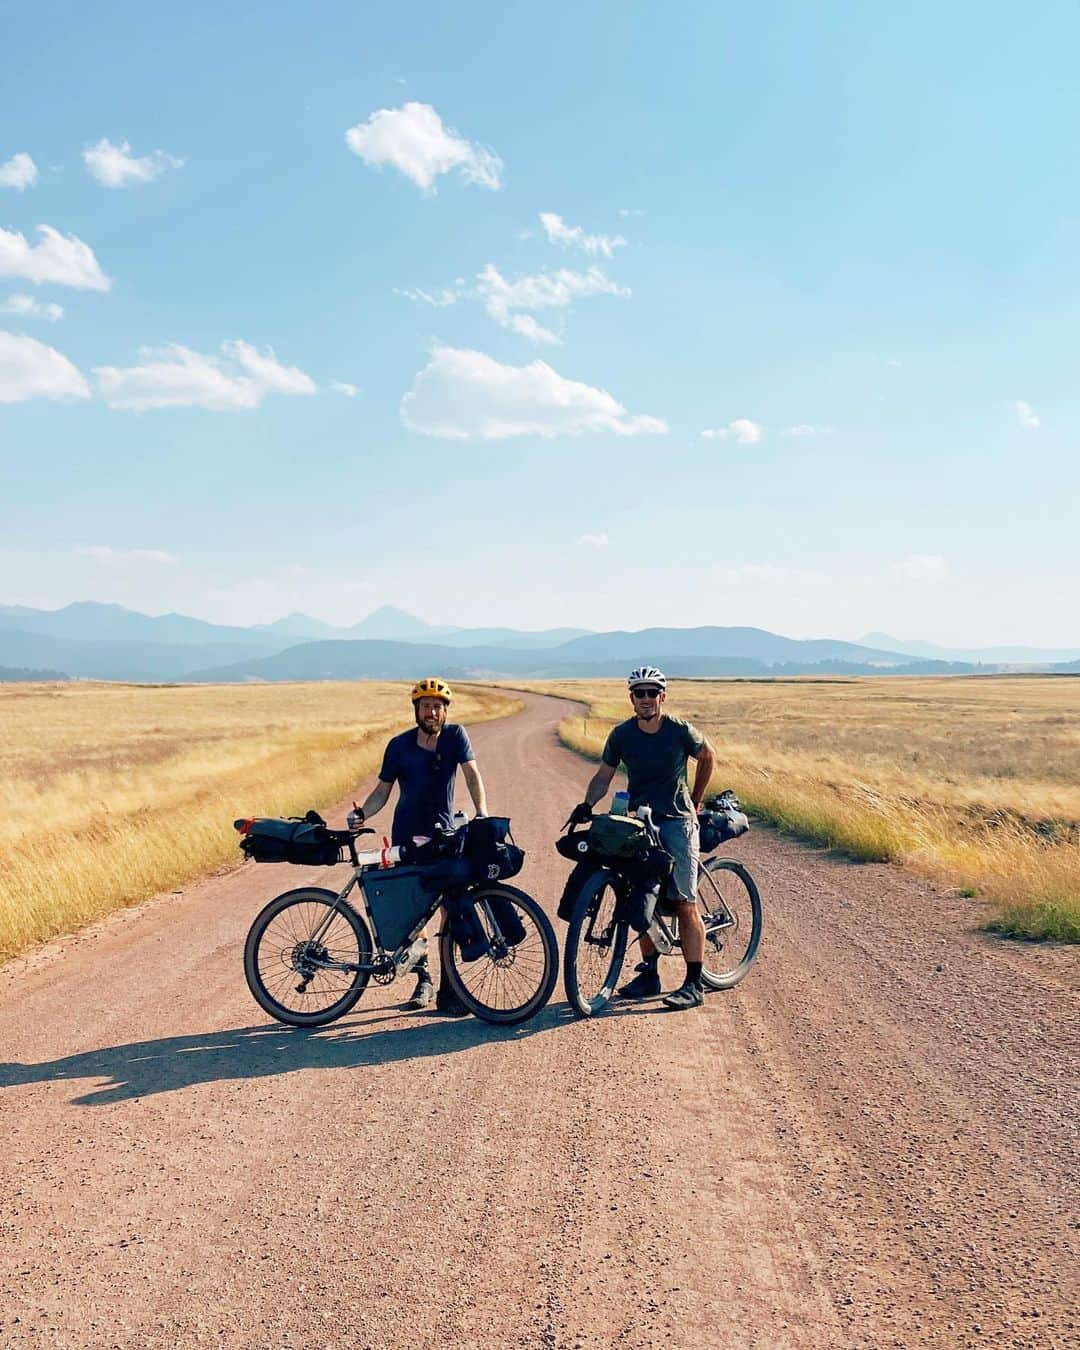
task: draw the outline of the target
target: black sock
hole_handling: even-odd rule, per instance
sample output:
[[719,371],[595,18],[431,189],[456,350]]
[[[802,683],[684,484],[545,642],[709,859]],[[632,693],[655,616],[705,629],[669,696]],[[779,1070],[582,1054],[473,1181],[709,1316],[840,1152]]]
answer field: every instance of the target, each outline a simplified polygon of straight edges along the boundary
[[702,981],[701,981],[703,962],[687,962],[687,982],[700,986]]
[[658,970],[659,952],[655,951],[652,954],[643,956],[643,963],[649,970],[654,971]]

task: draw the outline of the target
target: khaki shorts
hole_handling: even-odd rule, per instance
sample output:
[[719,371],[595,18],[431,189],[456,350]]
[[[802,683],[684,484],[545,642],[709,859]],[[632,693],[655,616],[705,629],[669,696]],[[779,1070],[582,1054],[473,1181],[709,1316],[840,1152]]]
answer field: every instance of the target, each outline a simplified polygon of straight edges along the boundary
[[659,820],[657,824],[662,845],[675,861],[671,879],[671,890],[677,890],[679,899],[693,902],[696,898],[699,856],[699,829],[696,817],[680,817]]

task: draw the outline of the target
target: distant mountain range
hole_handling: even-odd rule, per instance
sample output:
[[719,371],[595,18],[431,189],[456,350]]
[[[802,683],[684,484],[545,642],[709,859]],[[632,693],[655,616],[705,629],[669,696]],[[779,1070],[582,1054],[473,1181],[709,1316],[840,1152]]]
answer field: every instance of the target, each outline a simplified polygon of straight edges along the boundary
[[1025,646],[1005,646],[980,649],[948,648],[918,640],[900,640],[883,633],[870,633],[861,638],[860,642],[880,649],[922,659],[969,662],[980,664],[1039,666],[1080,660],[1080,645],[1070,648],[1043,649]]
[[629,666],[648,660],[676,676],[913,673],[954,673],[995,670],[1007,663],[1041,669],[1062,668],[1080,656],[1080,649],[1034,654],[1044,659],[1014,660],[1015,648],[998,649],[1007,655],[967,652],[965,660],[924,643],[900,643],[884,634],[858,644],[829,639],[797,640],[749,627],[656,628],[598,633],[569,628],[530,632],[505,627],[469,628],[430,625],[392,606],[382,607],[352,627],[337,627],[297,612],[271,623],[249,627],[217,625],[179,614],[151,617],[116,605],[81,602],[53,611],[0,605],[0,665],[10,669],[61,672],[71,677],[137,681],[219,681],[411,678],[433,672],[454,678],[605,676],[623,674]]

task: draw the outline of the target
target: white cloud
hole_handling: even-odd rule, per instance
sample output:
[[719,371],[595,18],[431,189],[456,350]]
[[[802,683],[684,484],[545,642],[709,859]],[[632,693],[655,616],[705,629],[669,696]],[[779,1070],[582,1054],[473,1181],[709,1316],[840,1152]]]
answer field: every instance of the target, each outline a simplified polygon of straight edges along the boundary
[[911,581],[932,581],[941,579],[948,575],[948,569],[945,559],[941,555],[925,554],[910,554],[890,567],[889,571],[892,575]]
[[171,155],[159,149],[146,156],[138,157],[132,155],[130,142],[124,141],[118,146],[113,144],[106,138],[102,138],[96,145],[83,150],[83,159],[90,174],[100,183],[110,188],[122,188],[132,184],[153,182],[168,169],[182,167],[184,160]]
[[457,278],[453,288],[446,288],[433,292],[428,292],[418,289],[405,289],[393,288],[393,293],[413,301],[430,305],[438,308],[447,307],[457,302],[464,294],[464,282],[463,278]]
[[615,249],[626,245],[627,241],[621,235],[611,236],[599,234],[588,234],[580,227],[569,227],[557,213],[541,212],[539,218],[542,226],[550,242],[579,248],[592,256],[599,255],[611,259]]
[[235,340],[221,343],[222,357],[204,355],[173,343],[163,348],[144,348],[139,351],[145,363],[131,368],[99,367],[93,371],[106,404],[113,409],[140,411],[156,408],[192,406],[215,410],[250,409],[259,406],[266,394],[305,395],[316,393],[315,381],[296,367],[282,366],[269,348],[265,354],[245,342]]
[[24,294],[12,294],[0,307],[0,314],[6,314],[29,318],[40,318],[50,322],[55,322],[62,318],[64,311],[61,305],[54,303],[41,304],[35,297]]
[[109,546],[97,545],[75,549],[77,554],[105,564],[147,563],[168,564],[176,564],[179,560],[178,556],[167,551],[152,549],[116,549]]
[[742,444],[755,444],[761,441],[763,432],[760,425],[748,419],[740,418],[732,421],[725,428],[711,428],[701,431],[701,437],[705,439],[734,439]]
[[622,436],[663,433],[669,429],[661,419],[645,415],[632,415],[606,391],[564,378],[539,359],[525,366],[505,365],[478,351],[435,346],[428,365],[415,376],[411,390],[401,400],[401,419],[406,426],[423,434],[454,439],[498,439],[530,435],[546,438],[604,430]]
[[32,186],[37,182],[39,174],[36,164],[30,155],[24,152],[19,152],[0,166],[0,187],[7,187],[22,191]]
[[50,283],[88,290],[109,291],[112,281],[104,275],[91,248],[75,236],[64,236],[50,226],[42,225],[37,227],[40,239],[34,246],[20,233],[0,230],[0,276],[16,277],[34,284]]
[[642,209],[638,208],[620,208],[618,212],[619,216],[624,218],[641,217],[644,213]]
[[60,400],[88,398],[90,390],[85,379],[75,366],[57,350],[32,338],[0,331],[0,404],[19,402],[38,397]]
[[794,425],[785,430],[784,435],[795,437],[809,437],[831,433],[834,428],[827,426],[817,426],[803,423]]
[[351,383],[339,381],[333,381],[330,387],[335,391],[350,399],[356,397],[361,392],[359,386]]
[[444,125],[433,106],[408,101],[399,109],[379,109],[364,122],[348,129],[344,135],[348,148],[370,166],[392,165],[424,191],[434,192],[434,180],[440,176],[456,169],[464,181],[495,190],[499,189],[502,161],[492,151],[468,141]]
[[515,312],[568,307],[575,299],[598,295],[630,296],[630,289],[619,287],[594,266],[583,272],[561,269],[508,281],[493,264],[488,263],[477,277],[477,293],[483,302],[488,315],[500,324],[534,341],[556,343],[559,339],[529,315]]
[[1034,412],[1030,404],[1018,399],[1014,404],[1015,413],[1020,426],[1027,429],[1038,429],[1042,426],[1040,419]]
[[609,544],[609,536],[605,533],[601,533],[591,534],[587,533],[579,536],[576,542],[580,545],[598,550],[606,549]]

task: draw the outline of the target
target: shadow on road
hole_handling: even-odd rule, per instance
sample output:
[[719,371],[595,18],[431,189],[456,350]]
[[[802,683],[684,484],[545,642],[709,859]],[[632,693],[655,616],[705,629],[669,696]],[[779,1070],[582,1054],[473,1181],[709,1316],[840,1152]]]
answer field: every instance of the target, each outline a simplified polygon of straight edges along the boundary
[[[106,1084],[71,1100],[77,1106],[101,1105],[179,1090],[201,1083],[269,1077],[307,1069],[351,1069],[462,1052],[482,1043],[519,1041],[565,1024],[570,1014],[566,1003],[548,1007],[528,1023],[504,1029],[472,1019],[449,1020],[413,1014],[403,1022],[397,1011],[362,1020],[346,1019],[327,1028],[299,1029],[273,1023],[194,1035],[169,1037],[108,1047],[37,1064],[0,1063],[0,1090],[27,1084],[89,1079],[108,1080]],[[394,1026],[371,1030],[383,1022],[393,1022]]]

